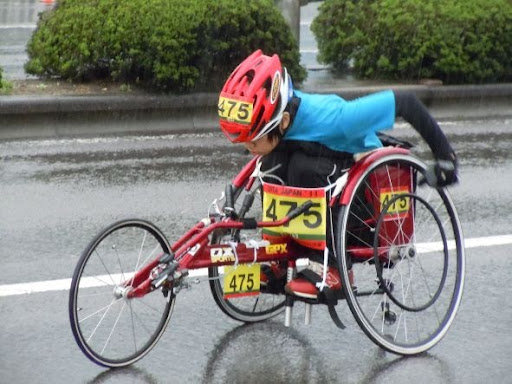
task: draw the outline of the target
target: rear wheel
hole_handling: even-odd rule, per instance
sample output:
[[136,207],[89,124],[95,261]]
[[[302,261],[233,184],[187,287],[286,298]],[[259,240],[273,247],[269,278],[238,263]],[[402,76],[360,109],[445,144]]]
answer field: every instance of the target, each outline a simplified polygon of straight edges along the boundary
[[[138,298],[128,298],[127,294],[133,287],[133,277],[136,272],[144,271],[144,267],[165,253],[170,253],[170,246],[162,233],[150,223],[140,220],[125,220],[113,224],[96,236],[83,253],[77,265],[72,280],[69,301],[69,312],[72,331],[76,341],[86,356],[99,365],[109,367],[121,367],[129,365],[146,355],[155,345],[162,335],[169,321],[174,304],[174,296],[171,291],[164,292],[157,290]],[[143,280],[149,276],[150,267],[144,273]]]
[[[256,322],[266,320],[279,314],[284,310],[285,296],[280,293],[272,293],[262,287],[260,294],[256,296],[249,296],[234,298],[224,298],[224,276],[222,267],[209,267],[210,287],[215,301],[221,310],[233,319],[244,322]],[[262,190],[260,182],[256,180],[249,192],[242,188],[235,197],[235,209],[239,211],[246,194],[251,192],[255,196],[252,207],[244,217],[261,220],[262,216]],[[257,240],[261,240],[262,236],[260,228],[255,230],[244,230],[239,234],[242,241]],[[234,232],[215,233],[212,239],[213,244],[227,243],[233,240]]]
[[[379,346],[391,352],[404,355],[414,355],[428,350],[440,341],[454,320],[462,296],[465,264],[462,233],[460,223],[452,201],[446,189],[432,188],[426,184],[418,185],[426,172],[426,166],[414,157],[407,155],[391,155],[377,160],[367,168],[356,183],[349,204],[341,208],[337,228],[338,237],[337,241],[338,255],[345,255],[338,258],[343,285],[348,304],[357,322],[369,338]],[[353,271],[354,283],[350,288],[349,270]]]

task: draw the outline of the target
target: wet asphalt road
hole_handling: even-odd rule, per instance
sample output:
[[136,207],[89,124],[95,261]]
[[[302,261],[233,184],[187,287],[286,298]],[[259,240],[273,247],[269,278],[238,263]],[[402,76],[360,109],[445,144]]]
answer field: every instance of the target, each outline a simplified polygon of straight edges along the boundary
[[[348,328],[343,332],[335,328],[325,308],[314,308],[312,325],[304,326],[302,305],[295,306],[293,329],[284,328],[282,316],[263,324],[244,326],[226,317],[215,305],[206,282],[179,294],[172,319],[162,339],[152,352],[130,369],[110,371],[94,365],[79,350],[70,331],[67,310],[68,291],[64,290],[0,297],[0,382],[39,383],[241,383],[286,382],[315,383],[510,383],[512,370],[512,337],[510,331],[512,308],[510,301],[511,244],[498,245],[484,240],[476,247],[467,248],[467,271],[465,292],[458,316],[446,337],[427,354],[414,358],[403,358],[381,351],[361,332],[343,302],[341,314]],[[0,250],[1,254],[0,285],[70,278],[80,253],[100,229],[115,220],[128,217],[149,219],[163,230],[171,241],[205,215],[209,204],[249,158],[240,149],[231,145],[219,134],[206,133],[198,135],[138,136],[10,141],[0,142]],[[442,124],[460,155],[462,183],[451,190],[458,209],[466,239],[512,234],[512,173],[512,120],[491,121],[447,122]],[[417,140],[410,130],[399,126],[395,131],[399,136]],[[421,157],[428,156],[425,147],[421,145],[414,151]]]

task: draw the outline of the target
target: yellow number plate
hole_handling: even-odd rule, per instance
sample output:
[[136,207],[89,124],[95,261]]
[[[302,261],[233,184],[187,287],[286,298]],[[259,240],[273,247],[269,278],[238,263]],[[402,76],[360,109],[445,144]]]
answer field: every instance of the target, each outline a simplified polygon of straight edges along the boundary
[[410,198],[406,196],[395,198],[400,195],[409,193],[408,188],[400,189],[393,189],[383,188],[380,192],[380,203],[381,211],[391,199],[396,198],[393,202],[387,209],[386,214],[387,216],[402,217],[407,215],[409,211],[410,207]]
[[327,206],[325,190],[322,188],[300,188],[276,185],[264,183],[263,188],[264,193],[263,202],[263,221],[276,221],[281,219],[286,216],[289,212],[309,200],[313,202],[312,207],[285,225],[280,227],[264,228],[263,233],[268,236],[278,236],[284,234],[290,235],[298,242],[308,247],[323,250],[325,247]]
[[231,266],[224,266],[224,297],[227,298],[257,295],[260,293],[260,264],[240,264],[235,268]]
[[218,113],[221,118],[226,120],[248,125],[252,120],[253,109],[253,105],[251,101],[247,99],[234,99],[225,97],[221,95],[219,99],[218,108]]

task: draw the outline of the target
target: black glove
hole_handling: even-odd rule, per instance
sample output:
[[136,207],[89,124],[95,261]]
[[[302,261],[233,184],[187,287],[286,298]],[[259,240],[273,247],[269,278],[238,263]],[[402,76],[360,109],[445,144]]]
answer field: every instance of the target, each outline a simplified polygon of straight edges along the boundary
[[458,182],[458,163],[455,155],[453,153],[443,159],[438,159],[434,165],[428,169],[425,175],[425,180],[421,181],[420,184],[427,182],[430,186],[435,187],[444,187]]

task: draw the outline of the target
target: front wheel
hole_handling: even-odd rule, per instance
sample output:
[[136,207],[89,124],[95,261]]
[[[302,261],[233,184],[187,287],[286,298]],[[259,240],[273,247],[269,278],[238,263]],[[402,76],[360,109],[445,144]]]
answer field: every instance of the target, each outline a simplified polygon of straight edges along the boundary
[[[341,207],[337,227],[337,238],[338,259],[345,295],[349,306],[358,324],[370,339],[385,350],[402,355],[413,355],[421,353],[436,345],[446,333],[454,319],[461,300],[464,280],[465,262],[461,226],[453,203],[446,189],[432,187],[419,183],[426,175],[426,167],[421,161],[409,155],[396,154],[378,159],[368,166],[355,183],[349,203]],[[354,280],[351,287],[348,273],[353,273]]]
[[[143,357],[153,348],[162,335],[170,319],[175,298],[171,291],[165,292],[158,290],[149,293],[139,298],[129,298],[127,294],[133,287],[133,277],[136,272],[144,271],[144,267],[165,253],[170,253],[170,247],[164,235],[151,223],[140,220],[123,220],[113,224],[98,234],[84,251],[76,267],[72,280],[69,301],[69,312],[72,331],[77,343],[86,356],[99,365],[109,367],[123,367],[131,364]],[[147,267],[144,274],[150,275]]]

